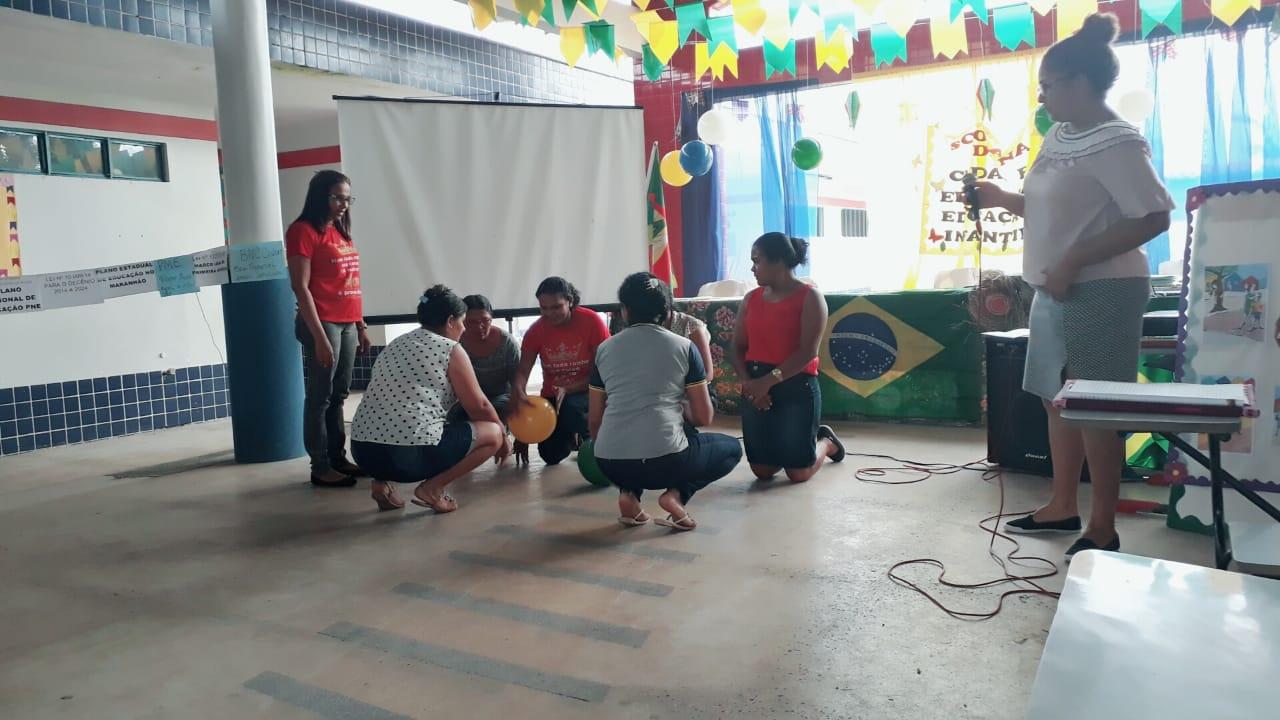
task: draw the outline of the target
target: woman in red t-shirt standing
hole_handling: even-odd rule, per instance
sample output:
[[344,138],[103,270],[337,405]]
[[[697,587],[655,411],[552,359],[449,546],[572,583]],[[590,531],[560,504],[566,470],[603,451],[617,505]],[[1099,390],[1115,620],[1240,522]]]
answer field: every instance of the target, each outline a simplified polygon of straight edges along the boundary
[[302,345],[306,374],[304,414],[304,442],[311,461],[311,484],[320,487],[351,487],[363,472],[346,457],[346,437],[343,404],[348,396],[357,349],[365,353],[370,346],[362,311],[359,257],[352,240],[350,208],[353,201],[348,177],[338,172],[326,169],[313,175],[301,214],[286,231],[286,245],[291,282],[298,304],[296,335]]
[[[589,437],[588,416],[588,385],[597,349],[610,335],[607,325],[598,313],[581,306],[578,290],[565,279],[553,276],[545,279],[538,287],[535,294],[539,302],[540,317],[525,334],[521,348],[521,360],[513,386],[513,408],[527,401],[527,383],[534,364],[541,359],[543,375],[541,395],[558,406],[557,423],[551,436],[538,445],[539,455],[547,465],[556,465],[569,456],[578,442]],[[516,448],[517,460],[527,462],[527,447],[520,443]]]
[[751,291],[743,300],[736,321],[732,361],[739,377],[744,379],[742,421],[746,454],[753,472],[759,479],[768,479],[783,469],[791,482],[803,482],[811,478],[828,458],[837,463],[844,459],[845,449],[830,426],[818,424],[822,398],[817,380],[819,343],[827,321],[827,302],[818,290],[797,278],[794,269],[806,261],[808,242],[775,232],[760,236],[751,247],[752,271],[761,287]]

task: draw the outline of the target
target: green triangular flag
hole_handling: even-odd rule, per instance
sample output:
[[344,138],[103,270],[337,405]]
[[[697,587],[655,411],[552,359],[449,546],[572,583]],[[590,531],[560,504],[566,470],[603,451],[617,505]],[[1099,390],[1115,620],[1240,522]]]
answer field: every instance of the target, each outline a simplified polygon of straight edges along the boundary
[[736,42],[735,21],[732,15],[711,18],[707,19],[708,30],[710,34],[708,38],[708,56],[714,55],[719,45],[726,45],[736,53],[738,49]]
[[586,7],[595,15],[602,18],[604,7],[608,0],[579,0],[580,3]]
[[851,91],[845,102],[845,108],[849,119],[851,131],[856,128],[860,111],[860,100],[858,91]]
[[691,33],[696,30],[704,39],[708,39],[709,33],[705,8],[702,3],[698,1],[684,5],[674,7],[678,26],[679,46],[682,47],[687,42]]
[[977,98],[981,108],[987,120],[991,120],[995,91],[992,82],[988,79],[984,78],[979,84],[977,92]]
[[551,0],[546,1],[542,14],[542,18],[550,27],[555,28],[556,26],[554,7],[554,2]]
[[793,39],[782,49],[777,48],[770,42],[764,42],[764,59],[766,79],[770,78],[774,75],[785,72],[796,76],[796,44]]
[[851,12],[835,13],[824,16],[823,21],[824,31],[824,35],[828,40],[840,27],[844,27],[849,34],[856,37],[857,29],[855,13]]
[[896,58],[906,62],[908,58],[906,38],[900,35],[885,23],[872,24],[870,31],[870,35],[876,67],[892,64]]
[[1142,32],[1144,39],[1159,26],[1164,26],[1175,34],[1182,34],[1182,0],[1140,0],[1139,4],[1142,18]]
[[993,34],[1001,46],[1011,51],[1017,50],[1024,41],[1028,46],[1034,48],[1036,44],[1034,21],[1032,10],[1027,4],[1021,4],[994,8],[992,12],[993,16]]
[[[566,23],[570,22],[574,11],[580,0],[562,0],[564,15]],[[547,3],[551,5],[551,2]]]
[[608,58],[612,59],[616,56],[615,26],[605,21],[601,20],[583,24],[587,40],[587,51],[589,56],[597,52],[603,52]]
[[986,0],[951,0],[950,18],[953,23],[962,15],[965,7],[970,7],[981,23],[985,24],[989,21],[986,6]]
[[643,68],[646,78],[651,82],[657,82],[661,77],[665,66],[654,53],[648,43],[642,45],[643,59]]
[[791,22],[794,23],[797,16],[802,8],[806,7],[810,7],[816,15],[820,18],[822,17],[818,4],[819,0],[789,0],[789,17]]

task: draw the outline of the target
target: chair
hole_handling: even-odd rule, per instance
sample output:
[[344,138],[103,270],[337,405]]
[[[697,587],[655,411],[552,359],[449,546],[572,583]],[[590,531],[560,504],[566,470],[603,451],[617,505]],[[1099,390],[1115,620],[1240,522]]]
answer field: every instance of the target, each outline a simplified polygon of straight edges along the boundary
[[723,298],[738,297],[743,297],[750,289],[745,282],[729,279],[720,281],[710,282],[702,285],[698,292],[698,297],[719,297]]

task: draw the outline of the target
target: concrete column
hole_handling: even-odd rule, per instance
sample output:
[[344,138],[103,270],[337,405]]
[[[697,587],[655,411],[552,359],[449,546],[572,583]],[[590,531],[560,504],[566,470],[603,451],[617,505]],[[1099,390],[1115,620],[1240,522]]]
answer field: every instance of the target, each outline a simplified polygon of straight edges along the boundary
[[[261,0],[213,0],[212,11],[219,130],[231,245],[283,241],[265,2]],[[224,284],[223,293],[235,459],[243,463],[280,461],[304,455],[301,416],[303,399],[301,348],[294,336],[295,302],[287,280]]]

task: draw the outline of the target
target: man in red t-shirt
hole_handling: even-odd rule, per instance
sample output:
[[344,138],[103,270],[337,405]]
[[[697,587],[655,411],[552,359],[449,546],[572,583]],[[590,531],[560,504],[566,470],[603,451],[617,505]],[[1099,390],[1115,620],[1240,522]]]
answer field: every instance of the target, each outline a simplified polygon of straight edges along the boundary
[[[563,278],[549,277],[539,285],[537,292],[541,316],[525,334],[522,344],[521,361],[513,387],[513,409],[527,400],[527,385],[534,363],[541,359],[543,374],[542,395],[558,405],[557,425],[552,435],[538,445],[539,455],[547,465],[554,465],[564,460],[575,448],[578,441],[589,436],[587,422],[588,400],[588,383],[597,349],[610,335],[607,325],[596,312],[579,306],[580,297],[576,289]],[[516,450],[527,461],[527,448],[521,447]]]

